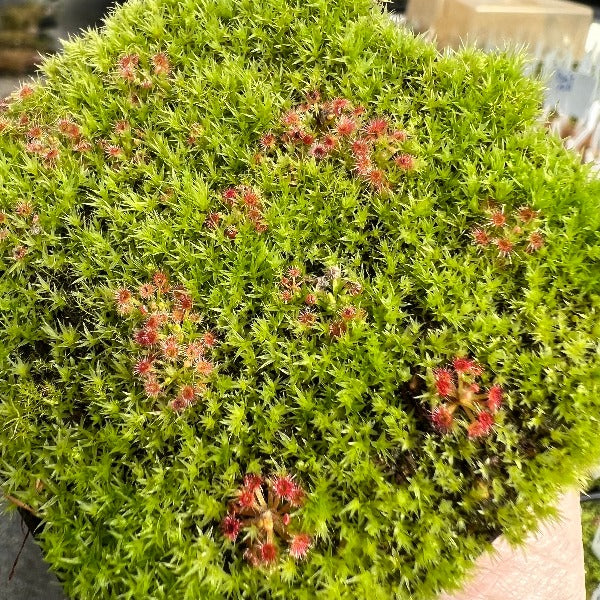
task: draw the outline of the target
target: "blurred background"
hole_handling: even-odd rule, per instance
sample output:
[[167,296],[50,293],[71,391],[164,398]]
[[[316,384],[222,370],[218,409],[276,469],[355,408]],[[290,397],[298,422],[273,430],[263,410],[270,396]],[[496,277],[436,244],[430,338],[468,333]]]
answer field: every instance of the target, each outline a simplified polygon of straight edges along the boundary
[[512,47],[524,48],[528,56],[525,74],[541,77],[546,87],[542,120],[550,132],[560,137],[568,148],[580,154],[584,162],[590,164],[594,172],[600,174],[600,0],[585,0],[578,2],[558,0],[394,0],[389,5],[392,17],[436,42],[440,50],[455,49],[466,43],[474,44],[487,51]]
[[0,99],[12,91],[24,75],[34,73],[40,56],[60,49],[60,39],[66,39],[69,35],[73,35],[83,28],[100,24],[102,17],[116,4],[123,0],[0,0]]

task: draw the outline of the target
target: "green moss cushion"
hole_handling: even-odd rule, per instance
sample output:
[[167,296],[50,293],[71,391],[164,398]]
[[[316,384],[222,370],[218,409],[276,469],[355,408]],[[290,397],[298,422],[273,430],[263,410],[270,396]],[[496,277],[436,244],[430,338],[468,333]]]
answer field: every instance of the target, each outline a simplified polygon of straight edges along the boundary
[[551,514],[553,497],[597,456],[600,400],[598,184],[537,122],[541,86],[522,77],[520,58],[471,51],[441,57],[432,46],[398,28],[369,0],[134,0],[115,13],[101,33],[90,33],[68,44],[64,55],[46,62],[44,83],[25,86],[1,106],[0,137],[0,481],[5,492],[35,510],[46,523],[40,537],[45,555],[72,598],[425,599],[458,586],[475,559],[502,532],[517,541],[542,518]]

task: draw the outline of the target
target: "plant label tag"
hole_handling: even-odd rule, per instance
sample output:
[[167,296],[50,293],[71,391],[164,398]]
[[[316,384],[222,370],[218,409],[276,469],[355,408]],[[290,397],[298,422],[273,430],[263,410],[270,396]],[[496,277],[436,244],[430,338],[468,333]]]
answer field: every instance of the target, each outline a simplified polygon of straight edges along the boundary
[[594,538],[592,542],[592,549],[599,561],[600,559],[600,525],[597,530]]
[[574,78],[575,73],[571,70],[560,68],[556,68],[550,78],[546,95],[546,105],[553,108],[557,106],[564,112],[566,101],[573,88]]
[[571,92],[573,88],[575,74],[571,71],[559,69],[555,74],[555,85],[557,92]]
[[587,112],[592,102],[597,83],[596,78],[590,74],[586,74],[563,68],[557,68],[554,73],[549,83],[546,101],[546,106],[559,106],[560,112],[579,119],[583,118]]
[[597,81],[595,77],[589,74],[579,72],[574,74],[573,88],[569,98],[568,110],[571,115],[582,119],[588,111],[593,100],[594,94],[597,87]]

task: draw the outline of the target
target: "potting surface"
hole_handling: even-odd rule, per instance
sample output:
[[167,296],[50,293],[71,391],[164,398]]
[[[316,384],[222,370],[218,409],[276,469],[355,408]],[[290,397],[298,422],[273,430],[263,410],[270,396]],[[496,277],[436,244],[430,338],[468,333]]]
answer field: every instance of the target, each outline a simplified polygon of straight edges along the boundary
[[26,76],[20,77],[8,77],[0,76],[0,99],[5,97],[9,95],[12,91],[18,87],[19,83],[23,80],[30,79]]
[[57,578],[49,572],[47,566],[43,561],[41,551],[30,535],[26,540],[21,553],[15,565],[15,561],[27,532],[25,524],[21,522],[21,516],[16,512],[6,513],[6,506],[0,503],[0,600],[66,600]]

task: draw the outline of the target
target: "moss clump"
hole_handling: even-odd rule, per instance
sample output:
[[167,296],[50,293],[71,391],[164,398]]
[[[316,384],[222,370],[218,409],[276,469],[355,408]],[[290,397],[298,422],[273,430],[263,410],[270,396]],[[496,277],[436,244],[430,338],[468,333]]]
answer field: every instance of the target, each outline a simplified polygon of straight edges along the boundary
[[40,543],[73,598],[431,598],[442,588],[455,588],[475,559],[500,532],[517,541],[551,510],[551,500],[562,486],[572,483],[598,452],[599,356],[598,188],[578,162],[538,127],[539,85],[522,77],[519,57],[465,51],[447,57],[393,25],[370,0],[287,2],[280,0],[138,0],[119,8],[101,33],[88,33],[45,64],[45,84],[25,86],[4,105],[0,121],[0,236],[0,478],[5,491],[36,509],[46,522]]

